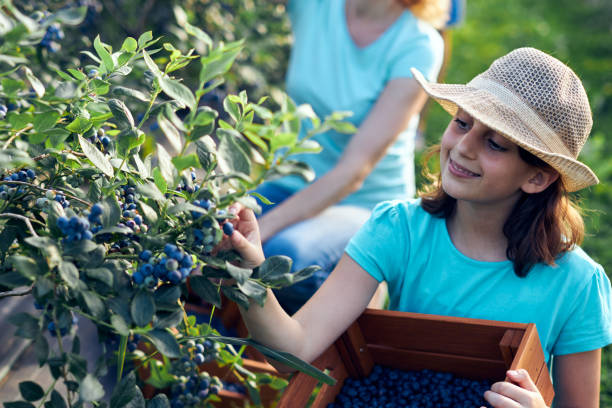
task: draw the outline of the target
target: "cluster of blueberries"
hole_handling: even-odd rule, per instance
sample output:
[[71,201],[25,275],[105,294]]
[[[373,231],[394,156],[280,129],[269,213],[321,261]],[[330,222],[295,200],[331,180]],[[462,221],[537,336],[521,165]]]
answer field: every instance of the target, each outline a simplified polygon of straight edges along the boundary
[[458,377],[450,373],[436,372],[430,370],[412,371],[405,371],[376,365],[368,377],[361,379],[347,379],[335,401],[327,406],[327,408],[367,408],[371,407],[392,408],[431,408],[440,407],[471,408],[485,406],[489,407],[483,397],[484,392],[490,388],[492,381],[476,381]]
[[128,247],[131,241],[139,241],[139,238],[136,234],[143,232],[144,233],[148,232],[148,227],[139,213],[137,209],[136,198],[136,191],[134,186],[128,185],[124,185],[115,191],[122,213],[122,221],[116,226],[129,228],[134,232],[131,234],[127,234],[125,238],[112,244],[110,251],[113,252],[119,251],[123,248]]
[[90,142],[95,145],[99,148],[101,145],[105,150],[110,145],[111,141],[111,139],[107,136],[106,136],[104,128],[100,128],[92,133],[94,134],[90,136],[86,139]]
[[[200,186],[196,184],[192,186],[193,185],[188,185],[187,183],[183,183],[181,184],[180,184],[176,187],[177,191],[184,191],[190,194],[199,190]],[[191,171],[190,175],[193,182],[196,180],[196,175],[195,171]]]
[[[36,172],[32,169],[24,169],[4,177],[3,180],[8,182],[12,181],[27,182],[32,182],[36,176]],[[0,200],[6,200],[8,196],[17,193],[22,193],[25,191],[21,185],[17,184],[2,184],[0,187]]]
[[64,40],[64,34],[59,24],[60,23],[53,23],[48,26],[46,31],[40,43],[41,46],[45,48],[50,52],[53,53],[57,52],[60,48],[58,41]]
[[164,247],[164,253],[161,257],[155,258],[150,250],[144,250],[139,254],[139,258],[142,262],[138,268],[132,275],[132,280],[135,285],[144,285],[150,288],[156,287],[159,280],[174,284],[178,284],[184,281],[191,273],[195,269],[193,259],[191,255],[186,253],[176,246],[168,243]]
[[200,406],[211,395],[216,395],[224,386],[218,377],[212,377],[206,372],[199,372],[198,367],[205,362],[213,359],[218,356],[219,344],[208,340],[188,340],[182,348],[184,355],[181,359],[175,362],[173,371],[179,375],[179,381],[172,386],[171,391],[171,408],[190,408]]
[[64,216],[60,216],[57,220],[57,226],[65,236],[62,241],[64,243],[74,242],[84,240],[92,240],[93,236],[88,219],[75,216],[70,217],[70,219]]

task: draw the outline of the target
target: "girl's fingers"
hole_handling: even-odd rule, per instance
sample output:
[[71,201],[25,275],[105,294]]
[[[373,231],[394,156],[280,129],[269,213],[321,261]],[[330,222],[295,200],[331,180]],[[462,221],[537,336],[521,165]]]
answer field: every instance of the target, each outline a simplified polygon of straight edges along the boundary
[[485,399],[497,408],[516,407],[541,408],[547,408],[541,395],[526,370],[521,369],[519,370],[508,370],[507,375],[513,383],[505,381],[499,382],[492,385],[490,390],[485,393]]

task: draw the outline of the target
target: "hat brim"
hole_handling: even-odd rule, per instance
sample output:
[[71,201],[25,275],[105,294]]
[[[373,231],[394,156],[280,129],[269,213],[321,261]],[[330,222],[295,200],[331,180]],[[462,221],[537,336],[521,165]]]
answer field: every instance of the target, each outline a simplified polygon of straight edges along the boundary
[[454,116],[459,107],[471,116],[542,160],[559,172],[566,190],[572,192],[599,183],[598,178],[589,167],[577,160],[567,156],[551,152],[549,149],[522,119],[519,115],[494,95],[488,91],[461,84],[441,84],[428,82],[416,68],[410,69],[416,80],[426,93],[439,103],[448,112]]

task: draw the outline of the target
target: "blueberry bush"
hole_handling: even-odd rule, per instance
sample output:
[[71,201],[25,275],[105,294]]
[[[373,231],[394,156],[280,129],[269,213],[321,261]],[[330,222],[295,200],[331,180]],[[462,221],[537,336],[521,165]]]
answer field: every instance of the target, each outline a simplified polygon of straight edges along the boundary
[[[231,205],[237,202],[258,212],[258,204],[249,192],[264,181],[292,173],[310,180],[314,174],[305,164],[292,160],[291,154],[320,151],[320,147],[309,137],[330,127],[349,132],[341,112],[320,121],[308,106],[297,106],[287,97],[275,108],[268,107],[265,96],[252,102],[245,91],[225,96],[218,110],[206,104],[206,96],[224,83],[224,79],[243,47],[243,41],[214,41],[202,30],[185,22],[183,29],[200,48],[182,51],[148,31],[112,46],[96,35],[91,41],[92,49],[83,50],[77,58],[66,56],[57,59],[66,26],[79,24],[86,15],[86,6],[63,7],[52,13],[25,13],[7,1],[0,3],[0,297],[32,295],[38,313],[20,313],[11,317],[17,336],[32,340],[40,366],[47,365],[54,380],[46,389],[31,380],[20,384],[21,395],[3,405],[8,408],[44,407],[196,407],[216,401],[222,382],[199,368],[205,362],[214,360],[237,369],[254,404],[259,402],[258,388],[262,383],[282,388],[287,382],[241,368],[242,350],[249,344],[264,354],[329,383],[334,379],[290,355],[270,350],[250,340],[223,336],[209,324],[199,323],[185,312],[184,300],[191,291],[215,307],[221,307],[221,294],[248,309],[250,299],[263,305],[267,288],[281,288],[311,275],[313,266],[291,275],[291,259],[273,256],[253,270],[240,267],[237,253],[219,248],[222,237],[233,233]],[[80,354],[80,342],[74,330],[80,318],[95,323],[104,355],[92,368]],[[162,392],[146,402],[136,373],[145,368],[150,374],[146,381]],[[117,384],[107,396],[100,379],[113,368]],[[297,140],[301,118],[310,118],[314,126],[305,139]],[[197,70],[197,81],[185,81],[180,73]],[[67,336],[73,340],[71,350],[63,347]]]

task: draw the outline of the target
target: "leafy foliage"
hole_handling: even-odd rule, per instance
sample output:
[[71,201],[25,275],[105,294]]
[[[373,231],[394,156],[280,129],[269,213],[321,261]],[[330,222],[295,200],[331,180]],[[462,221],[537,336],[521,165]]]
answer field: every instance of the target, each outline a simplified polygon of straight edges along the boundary
[[[194,292],[213,305],[219,305],[220,290],[247,309],[251,300],[263,305],[267,288],[280,288],[311,275],[313,267],[291,276],[289,258],[270,259],[255,271],[237,266],[238,253],[216,248],[225,234],[232,234],[230,205],[237,202],[258,211],[258,204],[248,193],[265,180],[292,173],[311,180],[313,171],[289,157],[296,152],[320,150],[310,136],[331,126],[341,126],[342,115],[336,114],[322,122],[309,110],[284,97],[277,109],[266,106],[266,97],[251,102],[246,91],[224,97],[221,112],[203,103],[206,96],[221,84],[244,47],[243,41],[215,42],[202,30],[186,25],[188,35],[207,44],[201,55],[193,48],[183,52],[149,32],[123,39],[117,49],[96,34],[84,64],[58,66],[51,72],[30,62],[32,58],[43,58],[41,44],[52,23],[76,24],[83,19],[83,7],[61,10],[38,19],[27,17],[6,1],[0,15],[6,22],[0,52],[0,198],[0,279],[5,297],[24,289],[33,295],[39,314],[22,313],[12,318],[18,336],[33,339],[40,365],[47,364],[55,380],[48,390],[29,380],[20,384],[22,401],[4,403],[8,406],[30,406],[29,402],[49,399],[44,406],[72,406],[94,403],[104,407],[105,394],[99,376],[115,364],[119,381],[110,398],[112,407],[146,405],[130,361],[155,373],[148,380],[162,388],[189,376],[198,382],[201,391],[194,404],[215,400],[220,382],[199,372],[199,365],[210,358],[240,367],[240,355],[231,345],[253,344],[268,354],[330,383],[333,379],[289,355],[268,350],[245,340],[222,337],[208,324],[198,325],[183,309],[189,281]],[[72,331],[80,316],[94,322],[111,358],[98,361],[93,370],[79,354],[79,341]],[[251,397],[257,400],[259,383],[279,383],[268,376],[249,373],[241,367]],[[297,140],[301,118],[309,117],[315,126],[304,140]],[[195,88],[180,75],[199,65]],[[147,406],[169,406],[169,399],[156,396]],[[47,331],[57,339],[59,349],[56,353],[43,335]],[[63,349],[63,336],[74,336],[72,350]],[[66,399],[54,387],[64,383]],[[168,363],[161,367],[153,355],[159,355]],[[234,286],[221,286],[222,280],[236,280]],[[148,356],[137,348],[148,343]]]

